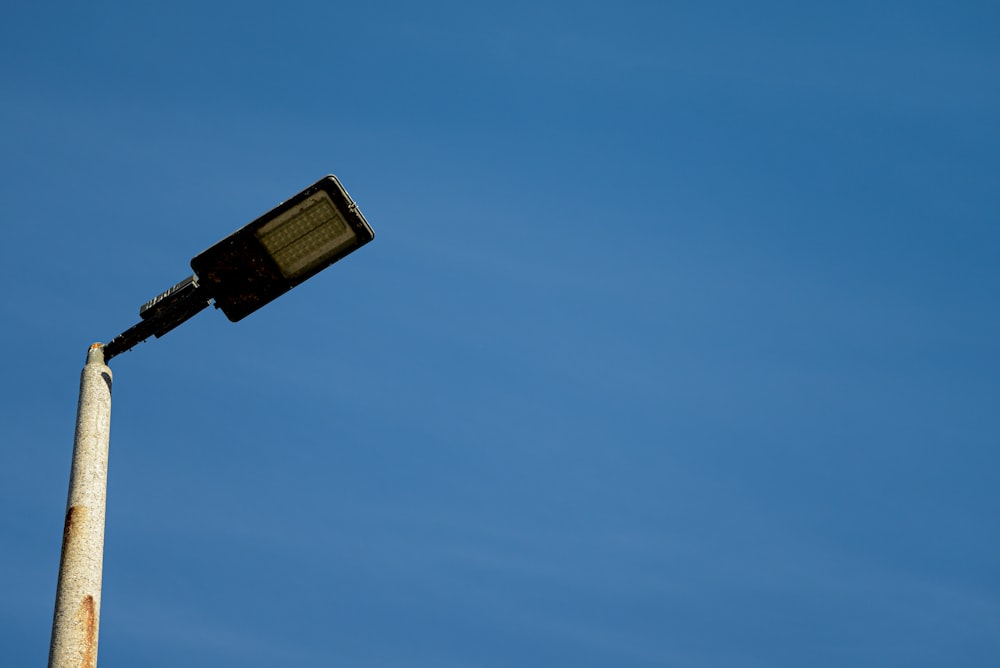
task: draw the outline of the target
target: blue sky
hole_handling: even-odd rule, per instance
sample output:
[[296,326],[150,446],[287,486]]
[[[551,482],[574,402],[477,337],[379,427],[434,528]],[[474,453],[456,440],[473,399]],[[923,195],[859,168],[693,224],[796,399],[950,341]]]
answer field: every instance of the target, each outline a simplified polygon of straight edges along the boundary
[[0,27],[0,190],[8,218],[0,254],[7,356],[0,438],[1,645],[11,666],[40,665],[47,655],[80,369],[91,341],[107,340],[137,321],[138,306],[189,274],[188,259],[325,174],[337,173],[376,231],[375,242],[236,325],[212,310],[112,361],[115,381],[100,653],[101,666],[658,666],[700,668],[995,666],[1000,658],[998,318],[998,7],[987,2],[515,2],[502,5],[433,1],[422,3],[98,2],[8,6]]

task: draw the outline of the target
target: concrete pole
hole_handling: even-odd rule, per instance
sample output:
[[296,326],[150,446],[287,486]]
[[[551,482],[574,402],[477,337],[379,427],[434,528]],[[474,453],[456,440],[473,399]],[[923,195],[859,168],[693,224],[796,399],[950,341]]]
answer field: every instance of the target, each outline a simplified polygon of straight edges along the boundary
[[90,348],[82,373],[70,480],[48,666],[52,668],[96,668],[101,594],[112,377],[111,371],[105,363],[102,343],[95,343]]

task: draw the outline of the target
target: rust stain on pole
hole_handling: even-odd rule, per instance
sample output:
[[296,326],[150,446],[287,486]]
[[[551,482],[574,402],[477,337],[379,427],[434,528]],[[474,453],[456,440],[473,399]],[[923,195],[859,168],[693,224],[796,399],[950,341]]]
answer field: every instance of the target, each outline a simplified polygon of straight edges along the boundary
[[63,538],[65,546],[66,541],[71,534],[72,530],[74,515],[78,510],[76,506],[70,506],[67,510],[65,518]]
[[84,626],[83,653],[80,668],[96,668],[97,631],[96,614],[96,605],[93,597],[89,595],[84,598],[78,613],[78,621]]
[[61,559],[65,558],[67,546],[70,545],[77,524],[81,523],[86,521],[86,507],[70,506],[67,510],[65,519],[61,555]]

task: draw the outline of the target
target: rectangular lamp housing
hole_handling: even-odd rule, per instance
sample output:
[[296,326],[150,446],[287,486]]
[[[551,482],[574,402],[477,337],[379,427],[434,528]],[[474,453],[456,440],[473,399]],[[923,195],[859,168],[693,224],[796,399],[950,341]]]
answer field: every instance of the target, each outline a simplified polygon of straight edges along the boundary
[[199,282],[230,321],[236,322],[313,276],[374,238],[374,232],[337,178],[330,174],[193,258],[191,264]]

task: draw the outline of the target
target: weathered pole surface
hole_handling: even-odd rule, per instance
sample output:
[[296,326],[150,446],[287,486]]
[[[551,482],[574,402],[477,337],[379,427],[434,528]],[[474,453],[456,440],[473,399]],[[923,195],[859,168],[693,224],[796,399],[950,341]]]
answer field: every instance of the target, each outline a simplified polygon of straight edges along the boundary
[[71,471],[48,666],[52,668],[96,668],[101,596],[111,399],[112,372],[105,363],[102,344],[96,343],[90,347],[82,373]]

